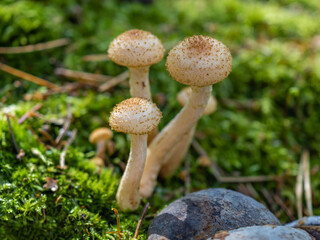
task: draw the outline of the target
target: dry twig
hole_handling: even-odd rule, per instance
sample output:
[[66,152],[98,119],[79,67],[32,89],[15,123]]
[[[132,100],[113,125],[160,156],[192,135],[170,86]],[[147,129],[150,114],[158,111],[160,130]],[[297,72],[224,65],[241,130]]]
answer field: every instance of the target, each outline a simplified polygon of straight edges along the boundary
[[310,161],[309,152],[308,150],[304,150],[303,153],[302,157],[304,164],[304,182],[305,196],[307,205],[308,215],[311,216],[313,215],[312,202],[312,193],[310,175]]
[[66,78],[74,79],[80,82],[82,82],[86,84],[96,86],[110,80],[111,79],[113,79],[113,77],[105,75],[89,73],[88,72],[76,71],[68,69],[62,68],[58,68],[55,70],[55,74],[59,76],[68,77]]
[[299,169],[297,178],[296,183],[295,190],[297,201],[297,207],[298,217],[299,219],[302,218],[303,214],[303,205],[302,201],[303,183],[303,177],[304,169],[303,171],[304,166],[302,158],[303,155],[302,154],[299,165]]
[[42,104],[40,103],[38,104],[36,104],[31,110],[27,112],[19,119],[18,123],[21,124],[28,118],[31,117],[35,116],[38,114],[36,113],[42,106]]
[[48,88],[53,89],[57,88],[58,86],[52,83],[40,78],[24,72],[17,69],[11,67],[2,63],[0,63],[0,70],[4,71],[10,74],[18,77],[29,81]]
[[137,226],[133,239],[136,239],[138,237],[139,231],[141,227],[143,220],[147,212],[149,205],[150,205],[148,201],[144,208],[140,218],[138,222]]
[[312,192],[311,188],[310,171],[310,162],[309,151],[305,149],[302,153],[300,160],[299,166],[299,170],[297,178],[296,186],[295,191],[296,192],[297,204],[298,218],[302,218],[303,216],[303,187],[304,189],[305,196],[307,207],[307,215],[311,216],[313,215],[312,202]]
[[58,47],[64,46],[70,43],[70,40],[65,38],[61,39],[59,39],[47,42],[35,44],[33,45],[29,45],[17,47],[0,47],[0,54],[13,54],[28,53],[37,51],[41,51]]
[[129,77],[129,73],[130,72],[126,71],[113,78],[109,80],[105,83],[99,86],[98,90],[101,92],[106,91],[111,88],[122,82],[128,78]]

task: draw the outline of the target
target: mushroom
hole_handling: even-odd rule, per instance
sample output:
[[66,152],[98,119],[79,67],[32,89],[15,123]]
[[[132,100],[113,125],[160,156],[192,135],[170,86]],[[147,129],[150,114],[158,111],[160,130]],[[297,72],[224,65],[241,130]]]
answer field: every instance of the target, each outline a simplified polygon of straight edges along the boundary
[[105,157],[105,152],[108,141],[112,138],[113,134],[111,130],[108,128],[102,127],[96,129],[90,134],[89,139],[90,143],[98,145],[97,146],[97,150],[95,158],[92,160],[100,166],[104,166],[103,160]]
[[232,68],[232,57],[228,48],[222,43],[214,38],[200,35],[187,38],[172,49],[168,54],[166,66],[171,76],[178,82],[191,86],[192,92],[188,102],[179,113],[156,137],[149,146],[145,169],[140,184],[140,194],[145,197],[150,197],[156,184],[156,179],[166,155],[170,152],[183,136],[189,132],[201,116],[207,104],[212,89],[211,85],[220,82],[228,76]]
[[[149,32],[137,29],[133,29],[125,32],[120,35],[111,42],[108,49],[108,55],[112,61],[118,64],[129,68],[130,75],[129,79],[130,91],[132,97],[138,97],[151,100],[151,95],[149,79],[149,70],[150,66],[157,63],[162,60],[165,50],[160,40]],[[157,135],[157,128],[149,136],[148,142],[151,142],[154,136]]]
[[[159,174],[161,177],[166,178],[171,177],[179,166],[184,158],[188,150],[192,140],[196,127],[196,123],[189,132],[185,134],[170,153],[171,154],[167,154],[164,161]],[[187,103],[192,91],[190,87],[188,87],[183,89],[178,93],[177,97],[177,101],[183,106]],[[217,103],[213,95],[210,95],[208,102],[203,114],[208,116],[216,110]]]
[[145,163],[147,147],[147,138],[149,133],[159,124],[162,114],[155,104],[148,100],[140,98],[132,98],[125,100],[118,104],[114,108],[109,119],[109,123],[112,129],[116,131],[130,134],[131,138],[131,145],[129,159],[123,176],[120,182],[120,185],[117,192],[117,201],[121,210],[125,211],[130,210],[136,210],[139,206],[140,202],[139,185],[144,167]]

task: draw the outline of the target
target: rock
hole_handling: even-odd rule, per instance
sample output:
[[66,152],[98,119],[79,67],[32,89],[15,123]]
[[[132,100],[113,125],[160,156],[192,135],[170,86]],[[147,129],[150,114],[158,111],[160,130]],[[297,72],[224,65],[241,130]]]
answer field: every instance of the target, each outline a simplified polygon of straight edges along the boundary
[[289,227],[285,226],[279,226],[267,225],[265,226],[257,226],[241,228],[233,230],[227,231],[223,231],[215,234],[212,238],[208,238],[207,240],[238,240],[242,239],[249,240],[261,240],[259,239],[268,240],[311,240],[313,239],[309,234],[302,230]]
[[156,218],[152,221],[148,230],[148,240],[165,239],[175,240],[182,239],[206,239],[212,236],[219,231],[224,230],[230,230],[250,226],[271,224],[276,225],[281,225],[278,220],[265,206],[251,198],[240,193],[230,190],[218,188],[219,189],[209,189],[193,193],[179,199],[173,202],[160,212]]
[[290,223],[289,223],[285,225],[291,227],[306,226],[320,226],[320,216],[312,216],[310,217],[304,217],[298,220],[296,220]]
[[286,226],[298,228],[303,230],[307,232],[311,235],[317,240],[320,240],[320,216],[313,216],[309,217],[305,217],[287,224],[286,225]]

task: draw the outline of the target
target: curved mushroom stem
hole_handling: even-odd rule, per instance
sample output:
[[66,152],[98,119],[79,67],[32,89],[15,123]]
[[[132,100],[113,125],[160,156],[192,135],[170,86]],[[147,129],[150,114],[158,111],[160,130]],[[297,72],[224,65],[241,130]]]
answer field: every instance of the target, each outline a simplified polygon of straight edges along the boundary
[[[132,97],[137,97],[144,98],[150,100],[151,100],[151,93],[149,79],[149,72],[150,66],[145,66],[147,67],[131,67],[129,68],[130,72],[130,77],[129,81],[130,89],[130,93]],[[150,132],[148,136],[148,144],[151,142],[158,133],[158,128],[156,128]]]
[[189,148],[195,132],[196,126],[196,125],[192,127],[192,129],[186,134],[185,134],[170,153],[166,155],[165,159],[161,168],[159,175],[163,178],[168,178],[172,176],[180,165],[184,158]]
[[130,153],[126,168],[118,189],[116,197],[118,203],[121,210],[125,211],[136,210],[139,206],[141,198],[139,192],[139,186],[144,167],[145,163],[146,156],[147,142],[147,135],[137,135],[131,134],[131,144]]
[[140,186],[140,194],[144,197],[148,197],[152,195],[153,190],[156,185],[157,177],[163,162],[165,159],[165,155],[170,153],[173,149],[171,148],[176,145],[183,135],[190,131],[193,126],[194,126],[201,116],[207,104],[211,92],[212,86],[200,87],[194,87],[193,85],[191,95],[188,102],[176,117],[162,130],[152,142],[149,147],[147,155],[146,164],[141,181]]
[[97,149],[96,156],[102,159],[106,158],[105,157],[105,155],[106,145],[107,141],[103,140],[101,140],[97,142]]

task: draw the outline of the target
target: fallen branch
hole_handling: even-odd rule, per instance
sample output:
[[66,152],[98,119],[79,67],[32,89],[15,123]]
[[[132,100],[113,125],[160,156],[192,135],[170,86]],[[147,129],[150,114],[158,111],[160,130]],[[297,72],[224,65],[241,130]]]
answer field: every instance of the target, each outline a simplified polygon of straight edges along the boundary
[[117,76],[109,80],[105,83],[99,86],[98,91],[102,92],[105,91],[106,91],[111,88],[122,82],[128,78],[129,77],[129,73],[130,72],[126,71]]
[[113,79],[113,77],[99,74],[87,73],[88,72],[76,71],[72,70],[63,68],[58,68],[55,70],[55,74],[59,76],[68,77],[66,78],[74,79],[80,82],[82,82],[89,85],[93,85],[96,86],[110,80],[111,79]]
[[144,218],[147,212],[149,205],[150,205],[148,201],[144,208],[140,218],[138,222],[137,226],[133,239],[137,239],[139,232],[140,229]]
[[0,70],[4,71],[10,74],[15,76],[29,81],[48,88],[53,89],[57,88],[58,86],[52,83],[40,78],[24,72],[17,69],[11,67],[2,63],[0,63]]
[[70,43],[70,40],[65,38],[61,39],[60,39],[42,43],[35,44],[33,45],[29,45],[17,47],[0,47],[0,54],[13,54],[28,53],[37,51],[41,51],[58,47],[64,46]]
[[108,56],[108,54],[90,54],[92,55],[87,55],[82,57],[82,61],[85,61],[89,62],[94,61],[106,61],[110,60]]

